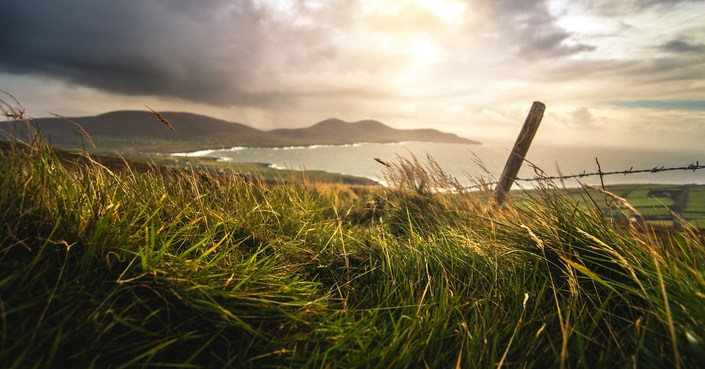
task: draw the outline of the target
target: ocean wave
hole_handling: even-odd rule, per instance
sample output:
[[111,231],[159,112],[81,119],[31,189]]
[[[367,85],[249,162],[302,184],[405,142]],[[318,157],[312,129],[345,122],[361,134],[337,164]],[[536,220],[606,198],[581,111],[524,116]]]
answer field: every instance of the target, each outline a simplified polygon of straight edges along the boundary
[[[247,149],[247,147],[241,147],[233,147],[226,149],[207,149],[188,152],[172,153],[171,156],[188,157],[197,157],[212,156],[213,153],[220,152],[230,152],[239,151]],[[220,158],[222,157],[217,157]]]
[[364,176],[363,178],[373,181],[379,184],[384,187],[389,187],[389,184],[387,180],[376,178],[378,177],[370,176]]
[[268,168],[279,170],[285,170],[290,169],[285,166],[281,166],[276,164],[270,164],[269,163]]
[[220,151],[227,151],[231,152],[244,150],[248,149],[248,147],[236,146],[235,147],[227,148],[229,149],[219,150]]
[[190,152],[178,153],[174,153],[170,154],[171,156],[190,157],[197,157],[208,156],[213,153],[221,150],[208,149],[206,150],[201,150]]
[[360,147],[369,143],[354,143],[350,144],[322,144],[304,145],[296,146],[274,147],[254,147],[251,149],[261,149],[284,150],[308,149],[331,148],[355,147]]

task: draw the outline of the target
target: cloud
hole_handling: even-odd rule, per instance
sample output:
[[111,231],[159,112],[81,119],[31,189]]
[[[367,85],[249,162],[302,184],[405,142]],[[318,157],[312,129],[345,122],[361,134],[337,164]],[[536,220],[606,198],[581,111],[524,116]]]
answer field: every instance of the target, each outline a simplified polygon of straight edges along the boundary
[[518,48],[518,56],[530,58],[549,58],[560,57],[595,50],[595,46],[571,40],[572,33],[559,26],[557,16],[551,13],[547,0],[499,0],[490,2],[489,14],[485,15],[492,23],[497,33],[508,40],[510,44]]
[[681,39],[674,39],[663,44],[658,47],[660,50],[668,52],[677,53],[684,53],[705,54],[705,44],[692,43]]
[[69,0],[58,2],[31,0],[5,0],[0,5],[0,42],[5,50],[0,58],[0,72],[47,75],[81,85],[127,95],[160,95],[216,104],[251,105],[263,106],[281,103],[287,99],[286,91],[278,91],[272,82],[272,76],[283,65],[310,65],[331,57],[335,52],[330,38],[320,26],[295,23],[293,19],[255,1],[208,0],[195,2],[182,0],[126,1],[92,0]]
[[637,5],[645,7],[657,5],[660,6],[673,6],[680,3],[692,3],[705,2],[705,1],[701,0],[636,0]]
[[626,101],[612,101],[608,104],[617,107],[635,109],[644,109],[667,110],[699,111],[705,111],[705,100],[630,100]]
[[653,10],[658,12],[667,11],[676,7],[691,4],[703,3],[705,0],[622,0],[618,1],[610,0],[582,0],[574,3],[580,3],[592,11],[596,12],[603,16],[622,18],[626,16],[634,15],[635,13]]
[[593,124],[594,118],[590,111],[587,107],[583,107],[578,109],[571,113],[572,118],[571,123],[572,126],[581,127],[589,126]]
[[[66,0],[59,2],[32,0],[5,0],[0,5],[0,41],[5,51],[0,58],[0,72],[50,76],[72,83],[119,94],[173,97],[216,105],[273,107],[291,104],[308,95],[351,96],[387,94],[389,89],[377,87],[419,83],[401,75],[407,66],[414,67],[425,56],[404,51],[419,45],[422,36],[436,44],[422,45],[422,51],[436,47],[439,54],[474,37],[474,33],[447,37],[454,29],[445,17],[483,19],[475,30],[482,34],[495,33],[502,41],[502,48],[519,56],[534,59],[560,57],[593,50],[593,46],[571,41],[571,34],[557,25],[557,18],[551,15],[545,0],[471,1],[467,12],[458,2],[451,13],[434,12],[435,8],[412,2],[404,3],[404,11],[393,14],[366,10],[363,1],[339,0],[315,3],[309,1],[209,0],[195,2],[186,0],[114,1],[108,0]],[[394,42],[387,47],[377,42],[386,37]]]

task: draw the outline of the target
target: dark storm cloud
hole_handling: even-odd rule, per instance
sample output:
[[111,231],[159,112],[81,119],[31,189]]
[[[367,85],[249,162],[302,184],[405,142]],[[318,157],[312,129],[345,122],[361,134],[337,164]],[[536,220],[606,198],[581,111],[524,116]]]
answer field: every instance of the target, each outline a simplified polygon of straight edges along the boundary
[[282,100],[284,93],[253,89],[254,81],[268,78],[265,60],[266,50],[277,49],[277,42],[289,43],[301,34],[284,22],[277,22],[265,8],[250,1],[190,0],[73,0],[51,1],[27,0],[5,0],[0,3],[0,45],[4,46],[0,59],[0,71],[18,74],[36,74],[52,76],[74,83],[120,94],[168,96],[221,105],[267,105]]

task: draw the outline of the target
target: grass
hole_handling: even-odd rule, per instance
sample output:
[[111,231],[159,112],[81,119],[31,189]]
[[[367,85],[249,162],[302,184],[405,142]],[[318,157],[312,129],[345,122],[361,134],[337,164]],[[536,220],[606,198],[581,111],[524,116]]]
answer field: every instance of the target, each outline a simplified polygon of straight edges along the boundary
[[14,145],[0,153],[0,262],[0,368],[419,368],[591,368],[595,367],[694,368],[705,362],[705,255],[702,235],[690,226],[658,232],[636,223],[619,223],[597,204],[607,201],[592,191],[569,195],[546,181],[539,190],[524,193],[520,204],[512,196],[502,209],[491,205],[487,192],[436,192],[457,187],[435,162],[402,161],[390,165],[391,188],[348,186],[295,181],[277,185],[228,173],[220,175],[194,170],[166,171],[108,167],[88,156],[74,162],[61,159],[39,139],[30,146]]

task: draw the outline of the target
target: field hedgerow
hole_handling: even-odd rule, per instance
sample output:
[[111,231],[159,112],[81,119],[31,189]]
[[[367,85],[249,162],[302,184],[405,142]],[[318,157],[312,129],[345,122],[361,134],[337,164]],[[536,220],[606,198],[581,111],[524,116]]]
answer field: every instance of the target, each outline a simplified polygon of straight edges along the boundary
[[485,192],[462,192],[433,160],[426,166],[413,159],[390,165],[391,187],[355,187],[295,181],[275,185],[234,174],[211,174],[189,170],[109,168],[87,155],[71,162],[55,152],[39,137],[32,143],[9,142],[0,153],[0,368],[222,368],[226,367],[321,368],[591,368],[595,367],[692,368],[705,366],[705,255],[702,235],[687,227],[657,233],[637,223],[621,223],[587,201],[576,202],[549,182],[500,207],[492,205]]

